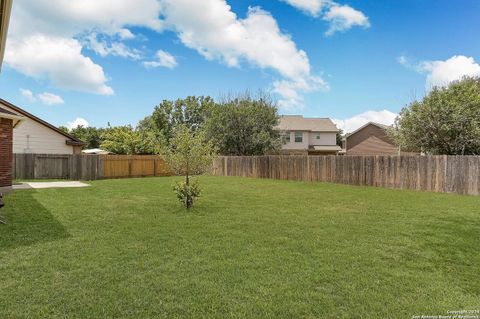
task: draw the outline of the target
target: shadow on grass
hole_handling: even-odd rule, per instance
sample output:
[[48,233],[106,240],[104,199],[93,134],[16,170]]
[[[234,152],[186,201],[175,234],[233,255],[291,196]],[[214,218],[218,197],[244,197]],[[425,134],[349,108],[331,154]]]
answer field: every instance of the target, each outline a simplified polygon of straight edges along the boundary
[[0,224],[0,252],[3,251],[23,246],[29,246],[39,243],[53,241],[66,238],[70,236],[62,224],[56,220],[54,216],[42,205],[34,198],[36,191],[32,190],[23,190],[12,193],[5,196],[5,207],[0,210],[0,214],[6,222],[6,225]]

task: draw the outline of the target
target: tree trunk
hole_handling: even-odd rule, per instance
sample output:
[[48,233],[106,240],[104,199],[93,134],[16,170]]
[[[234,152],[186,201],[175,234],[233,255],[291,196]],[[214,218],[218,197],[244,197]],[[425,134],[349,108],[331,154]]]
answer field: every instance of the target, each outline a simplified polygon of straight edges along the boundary
[[187,158],[186,167],[186,185],[189,185],[189,163]]

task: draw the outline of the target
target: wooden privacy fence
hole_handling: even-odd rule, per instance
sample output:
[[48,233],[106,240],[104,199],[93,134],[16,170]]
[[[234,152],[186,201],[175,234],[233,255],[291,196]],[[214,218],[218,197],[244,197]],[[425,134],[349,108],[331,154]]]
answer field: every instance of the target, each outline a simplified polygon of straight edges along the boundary
[[135,177],[158,176],[166,176],[170,175],[166,167],[165,162],[160,156],[138,155],[101,155],[101,159],[103,163],[103,178],[122,178]]
[[128,156],[106,155],[77,155],[67,154],[63,155],[41,154],[14,154],[13,161],[13,177],[16,179],[62,179],[85,180],[94,180],[106,178],[120,178],[154,176],[165,176],[169,174],[164,161],[160,156]]
[[102,172],[103,168],[99,156],[76,155],[68,154],[64,155],[50,154],[14,154],[13,159],[13,175],[14,179],[64,179],[87,180],[93,180],[102,178]]
[[328,182],[354,185],[360,185],[439,192],[475,195],[480,195],[480,156],[475,156],[258,156],[254,157],[220,157],[214,164],[213,172],[215,175],[292,180]]

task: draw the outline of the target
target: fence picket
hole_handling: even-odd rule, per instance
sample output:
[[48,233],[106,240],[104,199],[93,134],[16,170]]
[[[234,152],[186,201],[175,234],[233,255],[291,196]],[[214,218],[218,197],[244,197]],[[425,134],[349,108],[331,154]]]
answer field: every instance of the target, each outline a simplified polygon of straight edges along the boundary
[[360,185],[439,192],[480,195],[480,156],[474,156],[336,156],[282,156],[241,157],[230,157],[226,156],[218,158],[213,167],[213,174],[223,176],[245,176],[249,177],[326,182],[331,182],[354,185]]

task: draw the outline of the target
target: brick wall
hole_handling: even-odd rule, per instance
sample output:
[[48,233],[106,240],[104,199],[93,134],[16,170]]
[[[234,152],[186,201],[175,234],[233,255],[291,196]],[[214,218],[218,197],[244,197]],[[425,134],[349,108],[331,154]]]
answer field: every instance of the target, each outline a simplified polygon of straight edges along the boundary
[[0,118],[0,187],[4,187],[11,186],[12,182],[11,170],[13,157],[12,153],[13,121],[9,119]]

